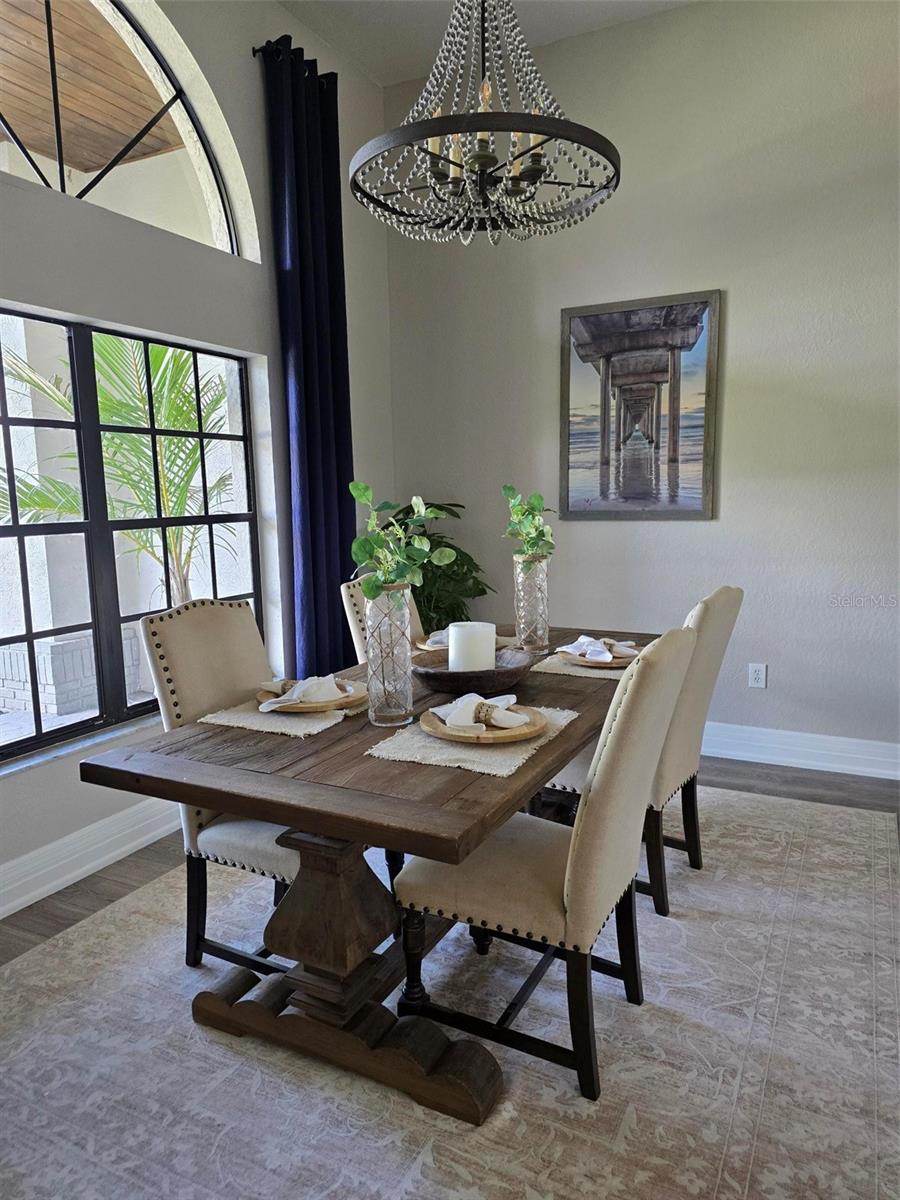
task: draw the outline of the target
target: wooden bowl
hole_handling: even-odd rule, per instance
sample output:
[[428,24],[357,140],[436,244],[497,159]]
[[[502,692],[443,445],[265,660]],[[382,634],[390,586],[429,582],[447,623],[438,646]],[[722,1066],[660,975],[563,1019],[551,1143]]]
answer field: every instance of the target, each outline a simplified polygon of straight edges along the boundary
[[443,649],[414,654],[412,671],[432,692],[459,695],[473,692],[485,697],[506,693],[515,687],[528,672],[539,657],[519,649],[506,648],[496,651],[495,668],[478,671],[450,671],[448,667],[448,651]]

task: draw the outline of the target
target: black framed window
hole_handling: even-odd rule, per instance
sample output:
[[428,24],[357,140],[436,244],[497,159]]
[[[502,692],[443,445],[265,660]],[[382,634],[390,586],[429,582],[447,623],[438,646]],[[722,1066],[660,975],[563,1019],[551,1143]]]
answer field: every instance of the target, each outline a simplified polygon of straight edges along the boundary
[[258,615],[259,561],[244,363],[236,357],[14,313],[0,313],[0,757],[5,757],[97,727],[116,723],[156,708],[138,633],[140,617],[200,597],[249,600]]

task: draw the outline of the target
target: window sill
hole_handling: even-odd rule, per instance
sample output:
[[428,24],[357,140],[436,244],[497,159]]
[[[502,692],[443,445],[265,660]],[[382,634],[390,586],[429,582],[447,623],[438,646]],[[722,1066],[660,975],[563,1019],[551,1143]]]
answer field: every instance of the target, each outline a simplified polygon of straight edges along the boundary
[[148,715],[65,740],[48,747],[29,752],[0,764],[0,778],[47,764],[53,760],[77,753],[90,751],[106,742],[130,735],[148,735],[161,728],[160,716],[156,713]]

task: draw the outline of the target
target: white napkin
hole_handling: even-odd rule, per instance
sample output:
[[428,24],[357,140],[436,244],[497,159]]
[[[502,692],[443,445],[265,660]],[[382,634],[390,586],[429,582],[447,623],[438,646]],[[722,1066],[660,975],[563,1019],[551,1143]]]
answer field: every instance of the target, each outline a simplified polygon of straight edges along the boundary
[[557,652],[562,651],[581,657],[594,662],[608,662],[616,658],[627,658],[636,657],[639,652],[633,641],[617,642],[609,638],[594,639],[587,635],[580,635],[575,642],[557,648]]
[[[447,704],[435,708],[431,710],[450,727],[463,727],[479,732],[484,732],[487,724],[500,728],[512,728],[529,723],[529,717],[525,714],[506,711],[517,702],[515,695],[507,695],[486,699],[475,693],[468,693]],[[481,705],[491,706],[483,714],[479,714],[478,710]],[[486,715],[487,721],[475,719],[477,715]]]
[[449,630],[446,628],[441,630],[436,631],[429,635],[425,644],[428,649],[436,649],[447,648],[449,645]]
[[[299,702],[312,703],[333,700],[343,698],[347,693],[336,682],[333,674],[323,677],[311,677],[297,682],[280,694],[259,704],[259,711],[263,713],[275,711],[285,706]],[[262,686],[265,691],[278,691],[284,687],[286,681],[274,680]]]

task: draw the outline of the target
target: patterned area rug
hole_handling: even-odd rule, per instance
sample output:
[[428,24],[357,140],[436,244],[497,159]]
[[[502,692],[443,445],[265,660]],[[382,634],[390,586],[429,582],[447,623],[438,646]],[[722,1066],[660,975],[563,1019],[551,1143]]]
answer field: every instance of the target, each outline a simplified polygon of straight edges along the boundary
[[[704,1198],[895,1200],[900,1196],[900,1110],[898,1106],[897,825],[889,815],[713,789],[700,790],[706,869],[693,873],[682,854],[668,852],[672,917],[657,918],[647,898],[638,898],[646,999],[642,1009],[627,1004],[614,981],[595,976],[595,1006],[603,1096],[595,1105],[581,1098],[571,1073],[496,1046],[507,1084],[505,1096],[482,1129],[471,1129],[376,1084],[268,1044],[194,1026],[189,998],[228,967],[211,961],[199,971],[182,966],[182,872],[167,874],[14,961],[0,972],[3,1072],[0,1093],[0,1191],[6,1200],[299,1200],[570,1200],[575,1197],[657,1200]],[[426,975],[435,997],[496,1017],[534,960],[528,952],[500,943],[481,959],[460,927],[426,960]],[[211,869],[210,934],[250,946],[269,912],[271,885],[233,870]],[[563,968],[555,963],[520,1019],[519,1027],[559,1041],[567,1039]],[[615,939],[609,926],[598,944],[602,954]],[[666,819],[680,819],[674,801]]]

